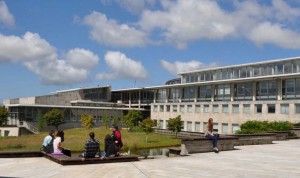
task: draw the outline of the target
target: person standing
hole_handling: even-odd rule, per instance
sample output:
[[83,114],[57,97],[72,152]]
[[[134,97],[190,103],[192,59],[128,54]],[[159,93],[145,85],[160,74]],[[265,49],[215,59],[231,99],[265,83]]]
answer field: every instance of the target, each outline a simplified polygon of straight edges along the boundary
[[204,136],[209,139],[212,140],[213,148],[214,152],[218,153],[219,151],[217,147],[218,138],[217,135],[216,136],[213,132],[213,119],[211,118],[209,118],[206,131],[205,132]]
[[112,136],[115,143],[115,153],[116,151],[115,155],[118,156],[119,156],[119,152],[120,150],[123,146],[121,135],[121,133],[118,127],[119,126],[115,126],[111,129],[113,129],[113,133]]

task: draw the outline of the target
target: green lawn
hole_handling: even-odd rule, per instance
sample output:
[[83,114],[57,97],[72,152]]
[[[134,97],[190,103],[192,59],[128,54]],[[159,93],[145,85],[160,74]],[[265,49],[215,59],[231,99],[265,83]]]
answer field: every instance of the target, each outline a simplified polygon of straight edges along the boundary
[[[175,146],[180,146],[180,140],[173,137],[163,135],[155,134],[148,134],[148,142],[146,142],[146,134],[142,132],[129,132],[126,130],[121,130],[124,147],[123,146],[122,150],[127,151],[129,147],[132,151],[133,150],[148,148],[164,147]],[[84,142],[89,138],[88,133],[91,131],[95,132],[96,139],[100,141],[101,146],[101,151],[103,151],[104,145],[104,139],[106,134],[110,134],[113,132],[109,129],[104,128],[106,127],[102,127],[100,128],[96,128],[89,130],[82,128],[70,129],[64,130],[65,134],[65,141],[62,143],[63,147],[70,149],[75,152],[79,152],[83,150]],[[39,150],[43,141],[44,137],[49,133],[43,132],[38,134],[22,136],[18,137],[0,137],[0,151],[19,150]]]

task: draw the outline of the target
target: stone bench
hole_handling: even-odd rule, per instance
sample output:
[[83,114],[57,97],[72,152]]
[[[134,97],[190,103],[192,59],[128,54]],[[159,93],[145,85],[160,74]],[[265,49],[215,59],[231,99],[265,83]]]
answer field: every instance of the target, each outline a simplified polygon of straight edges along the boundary
[[126,162],[139,161],[138,155],[126,156],[108,157],[103,159],[97,158],[86,158],[85,160],[81,160],[83,159],[79,157],[71,157],[64,155],[55,155],[51,154],[43,153],[45,157],[59,164],[64,165],[73,165],[92,164],[98,164],[109,163],[122,162]]
[[[198,138],[183,138],[181,141],[181,150],[180,155],[185,155],[193,153],[199,153],[208,152],[212,152],[212,142],[211,140],[204,137],[200,137]],[[218,138],[218,147],[219,151],[223,151],[234,150],[234,146],[235,146],[238,140],[238,138],[233,136],[223,136],[223,135]]]
[[277,141],[287,140],[288,134],[288,132],[286,131],[275,131],[273,132],[267,132],[270,133],[274,133],[277,135],[275,137]]
[[41,157],[44,155],[40,152],[42,151],[3,151],[1,152],[0,153],[0,158],[14,158],[29,157]]

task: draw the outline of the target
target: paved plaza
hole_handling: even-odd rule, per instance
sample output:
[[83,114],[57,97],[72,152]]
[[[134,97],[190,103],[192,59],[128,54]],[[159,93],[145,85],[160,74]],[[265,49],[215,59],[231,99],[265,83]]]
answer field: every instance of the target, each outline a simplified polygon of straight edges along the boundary
[[63,166],[44,158],[0,158],[0,177],[35,177],[42,178],[53,177],[71,178],[82,177],[102,177],[113,178],[117,177],[132,178],[140,178],[151,177],[155,178],[168,177],[196,177],[194,178],[217,177],[221,178],[228,177],[237,177],[254,178],[252,177],[264,178],[268,177],[293,178],[300,178],[300,140],[290,140],[288,141],[275,141],[274,144],[264,145],[236,146],[237,150],[220,152],[219,154],[213,153],[206,153],[192,154],[188,156],[170,158],[166,157],[157,157],[136,162],[114,163],[67,166]]

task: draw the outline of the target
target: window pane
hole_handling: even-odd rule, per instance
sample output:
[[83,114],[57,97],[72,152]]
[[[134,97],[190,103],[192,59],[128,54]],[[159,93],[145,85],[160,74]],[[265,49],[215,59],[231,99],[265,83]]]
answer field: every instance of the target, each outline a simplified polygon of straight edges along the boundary
[[267,105],[268,107],[268,113],[275,113],[275,104],[269,104]]
[[195,122],[195,132],[200,132],[200,122]]
[[228,124],[226,123],[222,123],[222,132],[223,134],[227,134],[228,132]]

